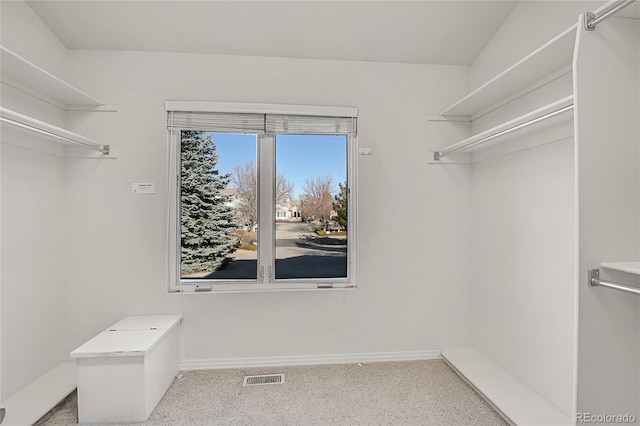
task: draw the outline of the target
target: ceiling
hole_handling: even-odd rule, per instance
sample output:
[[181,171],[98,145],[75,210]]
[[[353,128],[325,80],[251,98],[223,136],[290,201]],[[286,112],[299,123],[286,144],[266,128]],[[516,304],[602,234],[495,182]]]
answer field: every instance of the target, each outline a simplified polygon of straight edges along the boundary
[[390,62],[428,64],[470,65],[517,4],[513,1],[329,1],[184,1],[148,1],[27,1],[30,6],[67,48],[72,49],[203,53],[317,59]]

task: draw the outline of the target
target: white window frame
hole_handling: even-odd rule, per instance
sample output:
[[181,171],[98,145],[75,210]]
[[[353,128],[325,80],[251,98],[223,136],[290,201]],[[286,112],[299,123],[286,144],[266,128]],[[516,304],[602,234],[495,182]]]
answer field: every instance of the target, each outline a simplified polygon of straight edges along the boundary
[[[169,166],[167,244],[168,285],[170,293],[193,293],[248,292],[304,290],[356,289],[356,258],[357,202],[357,175],[358,143],[356,134],[347,136],[347,182],[349,198],[349,226],[347,232],[347,278],[314,278],[277,280],[273,277],[275,268],[275,231],[276,215],[275,202],[260,203],[260,200],[273,200],[275,181],[271,185],[259,183],[258,206],[259,223],[264,225],[259,227],[259,239],[262,243],[259,251],[258,266],[258,276],[256,280],[200,280],[196,279],[180,280],[180,217],[178,195],[180,182],[178,169],[180,130],[169,127],[168,162]],[[350,117],[357,118],[357,108],[271,104],[215,102],[165,101],[166,112],[201,112],[224,113],[277,114],[328,117]],[[259,138],[257,149],[258,176],[268,176],[275,177],[275,134],[262,134]],[[271,154],[265,155],[263,150],[268,150]],[[271,222],[272,226],[263,226]]]

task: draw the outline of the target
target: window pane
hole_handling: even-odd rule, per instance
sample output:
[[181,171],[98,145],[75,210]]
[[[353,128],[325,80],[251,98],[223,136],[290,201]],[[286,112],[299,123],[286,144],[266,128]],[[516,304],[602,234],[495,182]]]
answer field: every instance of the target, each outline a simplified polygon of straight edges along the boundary
[[181,236],[181,279],[209,279],[232,280],[257,278],[257,172],[256,168],[257,136],[253,135],[191,131],[181,131],[181,183],[180,194]]
[[347,228],[348,224],[347,209],[347,135],[292,135],[276,135],[275,247],[276,251],[275,279],[316,278],[347,278]]

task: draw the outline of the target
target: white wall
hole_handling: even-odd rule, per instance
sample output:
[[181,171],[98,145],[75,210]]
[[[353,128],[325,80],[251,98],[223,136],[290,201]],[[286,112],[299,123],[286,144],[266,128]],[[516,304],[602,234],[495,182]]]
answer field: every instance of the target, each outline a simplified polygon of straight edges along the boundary
[[[2,146],[2,288],[3,397],[7,396],[79,344],[126,314],[184,313],[186,360],[218,360],[391,352],[399,354],[475,344],[567,413],[571,411],[573,366],[571,329],[575,310],[567,281],[574,278],[573,153],[571,143],[562,142],[468,166],[427,166],[427,153],[462,138],[464,130],[444,123],[429,123],[425,120],[464,95],[470,80],[473,88],[575,22],[578,12],[595,9],[601,2],[522,2],[469,70],[464,67],[411,65],[182,54],[65,51],[20,3],[3,2],[3,37],[30,59],[47,58],[45,66],[63,73],[68,56],[70,80],[106,103],[119,105],[119,112],[76,112],[67,114],[3,87],[3,104],[44,119],[118,147],[117,160],[68,159]],[[359,144],[373,149],[373,155],[359,158],[358,290],[239,294],[168,295],[166,279],[166,117],[162,102],[171,99],[357,106],[359,110]],[[8,267],[7,248],[26,238],[33,246],[15,254],[17,266],[29,255],[37,255],[46,266],[24,276]],[[23,370],[15,366],[40,348],[17,349],[32,339],[53,349]],[[156,195],[132,195],[129,186],[134,181],[156,182]],[[42,312],[48,328],[41,329],[32,321],[34,312]],[[5,24],[8,15],[26,19],[25,25]],[[47,210],[35,210],[32,199],[47,201]],[[42,44],[24,44],[29,37],[43,38]],[[15,320],[22,315],[29,319],[18,327]],[[17,37],[29,27],[29,36]]]
[[[61,147],[24,132],[3,126],[1,152],[2,211],[1,216],[2,249],[1,268],[2,277],[1,324],[0,334],[2,342],[1,395],[6,398],[69,356],[64,341],[67,304],[64,276],[66,262],[64,250],[65,237],[64,164]],[[2,45],[56,71],[66,72],[66,50],[27,6],[21,2],[2,2]],[[25,94],[3,82],[0,102],[2,106],[59,125],[64,125],[64,113],[56,107]]]
[[507,156],[476,163],[473,170],[473,201],[474,257],[473,344],[508,371],[535,390],[567,414],[571,413],[573,400],[573,369],[575,316],[576,308],[574,301],[574,229],[573,140],[569,139]]
[[[468,70],[463,67],[406,65],[205,55],[70,51],[72,79],[106,102],[119,105],[119,112],[112,114],[78,114],[69,121],[75,130],[118,146],[119,159],[105,162],[70,161],[65,202],[76,207],[68,212],[70,256],[76,266],[69,277],[68,291],[75,296],[69,308],[75,321],[70,331],[78,343],[123,314],[174,311],[184,313],[186,359],[194,360],[436,350],[466,344],[470,339],[468,246],[469,232],[468,170],[426,166],[427,152],[450,143],[459,135],[445,126],[428,125],[426,119],[463,94]],[[358,290],[351,291],[326,291],[244,294],[165,295],[166,135],[163,102],[168,99],[358,106],[359,110],[359,144],[373,149],[373,155],[359,158]],[[157,194],[150,196],[133,196],[129,184],[136,180],[156,182]]]

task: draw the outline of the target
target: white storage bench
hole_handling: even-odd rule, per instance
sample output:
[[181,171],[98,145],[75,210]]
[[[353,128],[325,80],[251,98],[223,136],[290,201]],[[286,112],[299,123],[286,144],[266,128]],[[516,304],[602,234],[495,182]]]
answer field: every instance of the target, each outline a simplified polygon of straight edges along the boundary
[[78,395],[78,423],[117,423],[146,421],[173,381],[179,370],[181,349],[182,315],[146,315],[144,316],[129,316],[114,324],[72,352],[69,356],[76,359],[77,365]]

